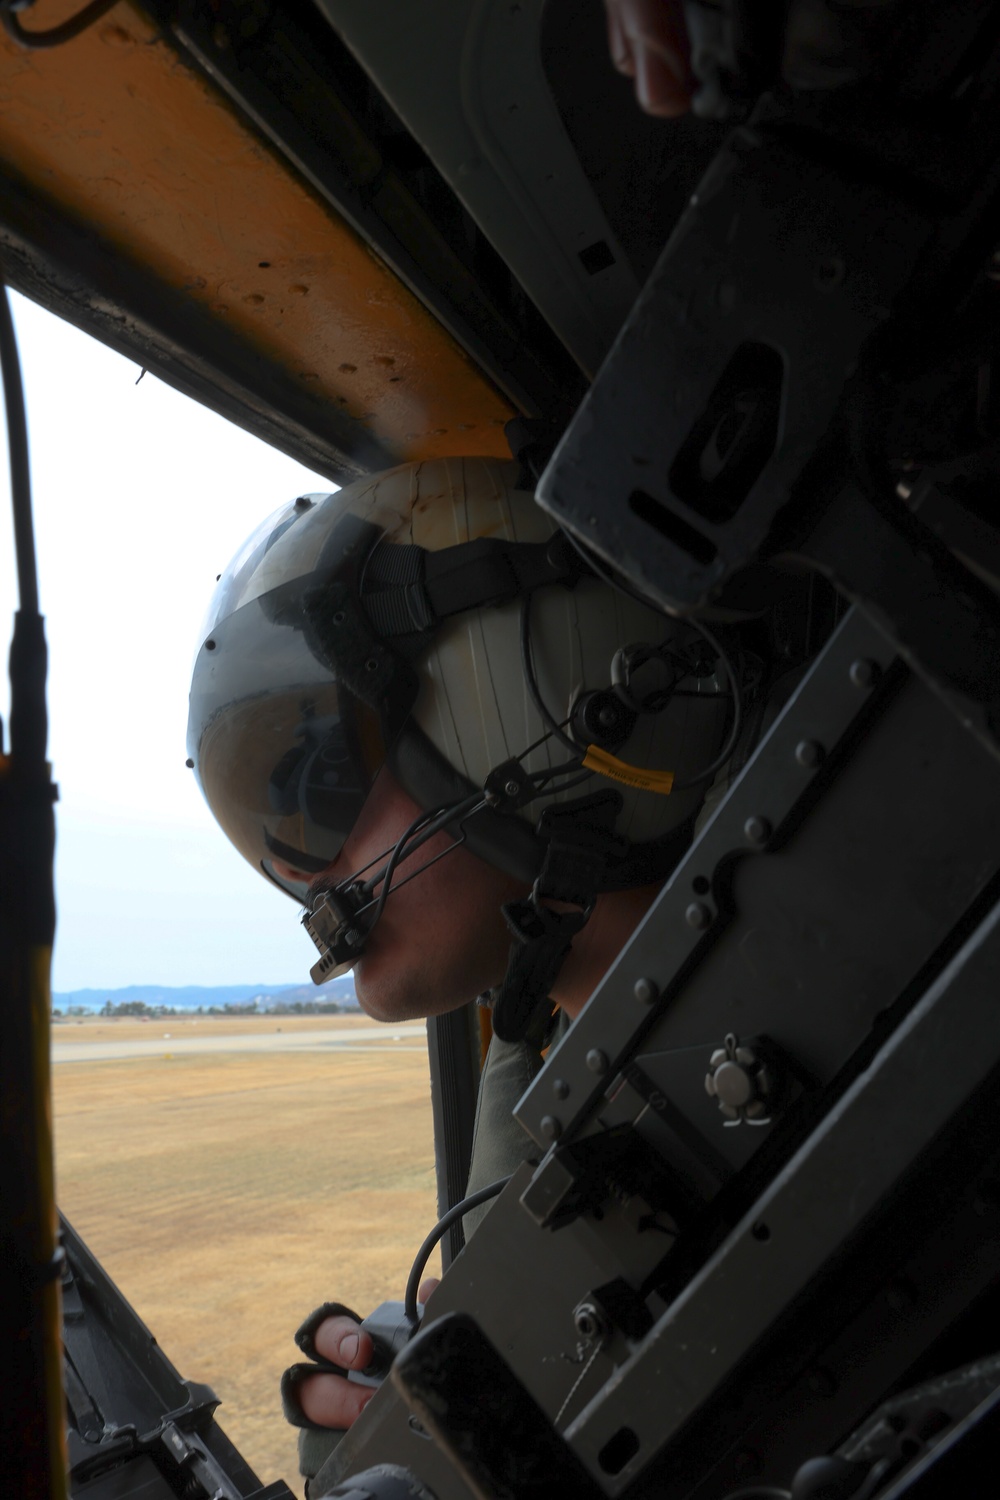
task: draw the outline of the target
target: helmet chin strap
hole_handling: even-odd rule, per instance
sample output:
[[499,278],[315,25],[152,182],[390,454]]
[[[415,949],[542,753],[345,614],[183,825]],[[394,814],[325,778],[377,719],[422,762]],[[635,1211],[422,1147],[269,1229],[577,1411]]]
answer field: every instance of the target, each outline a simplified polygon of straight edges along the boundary
[[[538,877],[527,900],[506,903],[501,910],[513,939],[504,980],[491,996],[493,1031],[502,1042],[522,1041],[543,1009],[552,1011],[551,990],[575,938],[592,915],[599,890],[605,888],[608,866],[623,859],[629,843],[614,827],[623,802],[619,793],[607,790],[544,810],[537,829],[546,842],[546,854]],[[557,902],[571,910],[557,910],[544,902]]]

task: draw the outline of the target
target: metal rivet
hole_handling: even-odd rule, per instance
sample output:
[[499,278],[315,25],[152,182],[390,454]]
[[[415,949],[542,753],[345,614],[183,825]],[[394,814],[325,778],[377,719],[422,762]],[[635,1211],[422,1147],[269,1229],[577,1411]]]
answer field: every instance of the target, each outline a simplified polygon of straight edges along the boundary
[[651,1004],[656,1000],[658,993],[657,987],[653,981],[645,977],[641,977],[634,984],[633,991],[635,998],[641,1003],[647,1005]]
[[764,844],[770,836],[772,829],[768,820],[758,815],[753,815],[744,822],[744,833],[749,842],[756,844]]
[[189,758],[185,761],[186,768],[193,769],[195,763],[193,759]]
[[824,754],[823,746],[819,742],[812,740],[802,740],[795,748],[795,758],[798,764],[806,768],[813,768],[822,762]]
[[869,659],[859,659],[851,664],[849,671],[849,678],[853,685],[860,688],[868,688],[872,686],[877,674],[877,664]]
[[212,651],[216,649],[216,643],[214,639],[210,639],[205,642],[205,650]]
[[566,1080],[561,1078],[556,1078],[553,1082],[553,1092],[556,1098],[564,1101],[568,1096],[570,1092],[570,1086]]
[[554,1141],[562,1134],[562,1122],[557,1118],[551,1115],[547,1115],[542,1118],[540,1125],[541,1132],[545,1138]]
[[711,910],[703,902],[693,902],[686,907],[685,918],[688,925],[696,929],[705,929],[710,925],[712,918]]
[[602,1051],[598,1049],[591,1049],[586,1055],[586,1065],[589,1070],[598,1075],[604,1074],[607,1070],[609,1065],[609,1061],[607,1055]]
[[603,1339],[608,1331],[607,1321],[600,1309],[592,1303],[582,1302],[574,1311],[573,1315],[576,1332],[582,1338],[588,1340]]

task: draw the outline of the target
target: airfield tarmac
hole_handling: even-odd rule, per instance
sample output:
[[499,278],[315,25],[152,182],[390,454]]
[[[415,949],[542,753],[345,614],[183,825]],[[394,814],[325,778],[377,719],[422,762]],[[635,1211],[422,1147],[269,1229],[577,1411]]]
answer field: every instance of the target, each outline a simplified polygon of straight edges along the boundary
[[365,1018],[346,1016],[316,1017],[207,1017],[169,1016],[146,1021],[123,1018],[100,1018],[66,1021],[53,1028],[52,1057],[54,1064],[157,1056],[168,1050],[182,1056],[213,1052],[266,1052],[296,1050],[379,1050],[387,1045],[401,1045],[426,1051],[425,1024],[423,1020],[389,1025],[372,1023]]
[[282,1476],[299,1496],[294,1432],[281,1417],[277,1391],[281,1370],[298,1356],[291,1334],[312,1307],[337,1299],[366,1313],[387,1298],[400,1297],[414,1252],[437,1217],[428,1063],[422,1022],[377,1027],[365,1017],[170,1017],[151,1020],[73,1018],[53,1026],[53,1082],[59,1204],[185,1377],[212,1385],[223,1402],[217,1419],[266,1484]]

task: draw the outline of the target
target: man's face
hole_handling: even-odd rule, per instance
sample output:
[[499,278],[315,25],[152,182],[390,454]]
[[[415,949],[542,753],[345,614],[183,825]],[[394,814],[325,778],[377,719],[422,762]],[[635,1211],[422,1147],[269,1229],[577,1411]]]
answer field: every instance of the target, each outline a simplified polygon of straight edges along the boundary
[[[524,886],[487,864],[441,831],[398,865],[393,886],[447,849],[451,852],[398,889],[394,888],[353,972],[358,1000],[366,1012],[376,1019],[391,1022],[444,1013],[468,1002],[503,979],[510,941],[500,910],[502,903],[525,894]],[[384,768],[376,781],[353,830],[336,860],[312,882],[311,895],[337,884],[364,868],[366,878],[380,868],[392,847],[421,811]]]

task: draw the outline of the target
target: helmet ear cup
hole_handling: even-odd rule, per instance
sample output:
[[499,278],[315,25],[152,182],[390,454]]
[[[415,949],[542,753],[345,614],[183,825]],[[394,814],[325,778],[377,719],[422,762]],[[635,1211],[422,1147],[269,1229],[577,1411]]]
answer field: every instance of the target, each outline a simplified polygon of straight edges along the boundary
[[605,750],[616,751],[626,742],[634,730],[638,713],[610,689],[600,689],[579,694],[573,703],[570,719],[571,732],[580,744],[593,744]]

